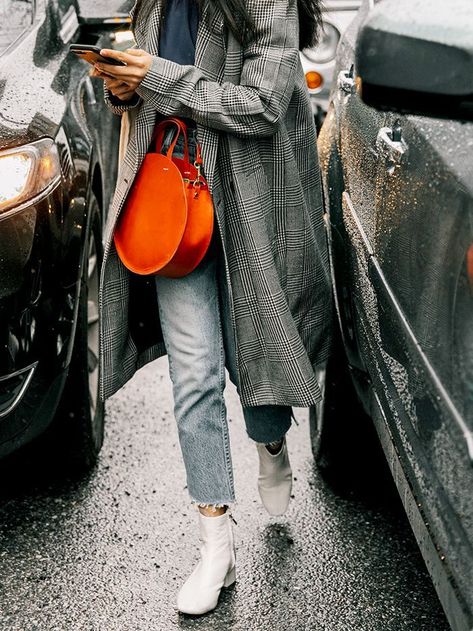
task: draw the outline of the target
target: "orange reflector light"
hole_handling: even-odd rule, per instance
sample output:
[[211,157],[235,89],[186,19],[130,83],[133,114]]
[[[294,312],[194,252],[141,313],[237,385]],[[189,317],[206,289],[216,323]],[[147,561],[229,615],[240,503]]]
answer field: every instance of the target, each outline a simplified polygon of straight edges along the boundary
[[314,71],[310,71],[305,74],[307,85],[309,89],[315,89],[320,88],[323,84],[324,81],[323,78],[318,72]]
[[468,278],[472,292],[473,292],[473,244],[471,244],[467,252],[466,262],[467,264],[467,270]]

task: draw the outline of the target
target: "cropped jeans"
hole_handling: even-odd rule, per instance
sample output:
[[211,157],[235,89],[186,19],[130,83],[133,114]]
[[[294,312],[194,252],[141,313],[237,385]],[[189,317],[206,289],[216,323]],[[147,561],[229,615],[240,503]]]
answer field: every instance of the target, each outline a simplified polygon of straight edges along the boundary
[[[155,275],[159,313],[164,341],[167,351],[174,398],[174,412],[177,424],[179,440],[186,471],[188,491],[193,502],[208,505],[223,505],[234,501],[235,495],[226,406],[224,396],[226,366],[233,383],[239,388],[236,364],[235,342],[230,319],[228,292],[218,290],[224,283],[219,282],[220,256],[213,247],[194,271],[183,278],[171,278]],[[267,443],[279,440],[285,435],[291,424],[292,410],[290,406],[265,405],[256,407],[243,407],[243,413],[248,436],[256,442]],[[182,147],[178,142],[174,155],[180,156]],[[193,148],[190,135],[190,153],[192,158]]]

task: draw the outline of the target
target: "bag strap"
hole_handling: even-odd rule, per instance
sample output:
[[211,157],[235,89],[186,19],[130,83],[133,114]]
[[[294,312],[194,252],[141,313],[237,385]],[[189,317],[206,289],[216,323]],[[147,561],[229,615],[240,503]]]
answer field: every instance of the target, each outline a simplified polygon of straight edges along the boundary
[[186,127],[183,121],[176,117],[171,117],[163,120],[157,125],[153,135],[153,139],[155,143],[155,148],[157,153],[161,152],[165,132],[171,124],[177,126],[177,132],[167,152],[167,156],[170,160],[171,158],[180,134],[182,133],[184,138],[184,158],[188,163],[189,161],[188,140]]
[[203,160],[202,160],[200,144],[196,142],[196,155],[194,165],[197,170],[197,176],[193,182],[194,190],[206,183],[201,171],[202,169]]
[[197,141],[196,146],[196,151],[195,166],[197,167],[201,167],[203,163],[201,154],[201,150],[200,145]]

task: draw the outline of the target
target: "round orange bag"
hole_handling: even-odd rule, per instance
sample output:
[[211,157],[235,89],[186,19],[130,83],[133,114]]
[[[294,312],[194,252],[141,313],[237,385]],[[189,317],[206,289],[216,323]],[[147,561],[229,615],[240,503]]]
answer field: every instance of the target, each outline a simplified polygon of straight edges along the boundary
[[[195,164],[189,162],[188,142],[185,123],[177,118],[169,118],[160,122],[154,133],[155,151],[147,153],[132,185],[114,232],[115,247],[122,262],[132,272],[144,275],[153,273],[171,277],[182,277],[194,270],[203,258],[210,244],[213,230],[214,214],[212,199],[206,182],[201,173],[202,162],[200,148],[197,143]],[[177,133],[165,156],[161,152],[165,130],[171,125],[176,125]],[[180,133],[184,139],[184,158],[172,157]]]

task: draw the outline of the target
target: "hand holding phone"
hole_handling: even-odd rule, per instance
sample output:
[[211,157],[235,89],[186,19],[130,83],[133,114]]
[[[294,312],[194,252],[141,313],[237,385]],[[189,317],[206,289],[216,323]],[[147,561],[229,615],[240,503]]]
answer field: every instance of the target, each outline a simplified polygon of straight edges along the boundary
[[[94,70],[89,74],[104,79],[108,87],[114,96],[123,97],[128,98],[139,86],[146,75],[150,67],[153,60],[153,56],[143,49],[133,48],[123,51],[118,51],[111,49],[103,49],[99,50],[94,47],[89,47],[86,51],[82,45],[82,52],[93,52],[102,56],[104,61],[96,60],[90,62],[94,65]],[[79,45],[75,45],[74,50],[79,49]]]
[[126,84],[130,89],[135,90],[139,87],[142,81],[146,75],[153,61],[153,56],[143,49],[133,48],[126,51],[118,51],[110,49],[101,49],[102,55],[108,59],[112,58],[125,62],[125,67],[119,66],[113,66],[109,64],[98,62],[95,65],[95,69],[100,72],[112,77],[117,80]]
[[102,63],[117,66],[126,66],[126,63],[117,59],[109,57],[105,57],[100,54],[101,49],[97,46],[78,44],[73,44],[69,47],[71,52],[72,52],[92,65],[98,63]]
[[86,61],[94,67],[89,74],[104,79],[110,91],[121,100],[126,101],[133,97],[135,91],[130,89],[127,85],[107,74],[106,70],[100,71],[96,70],[95,64],[100,62],[109,66],[126,66],[126,63],[120,60],[104,56],[100,54],[101,48],[91,45],[73,44],[70,47],[70,51]]

